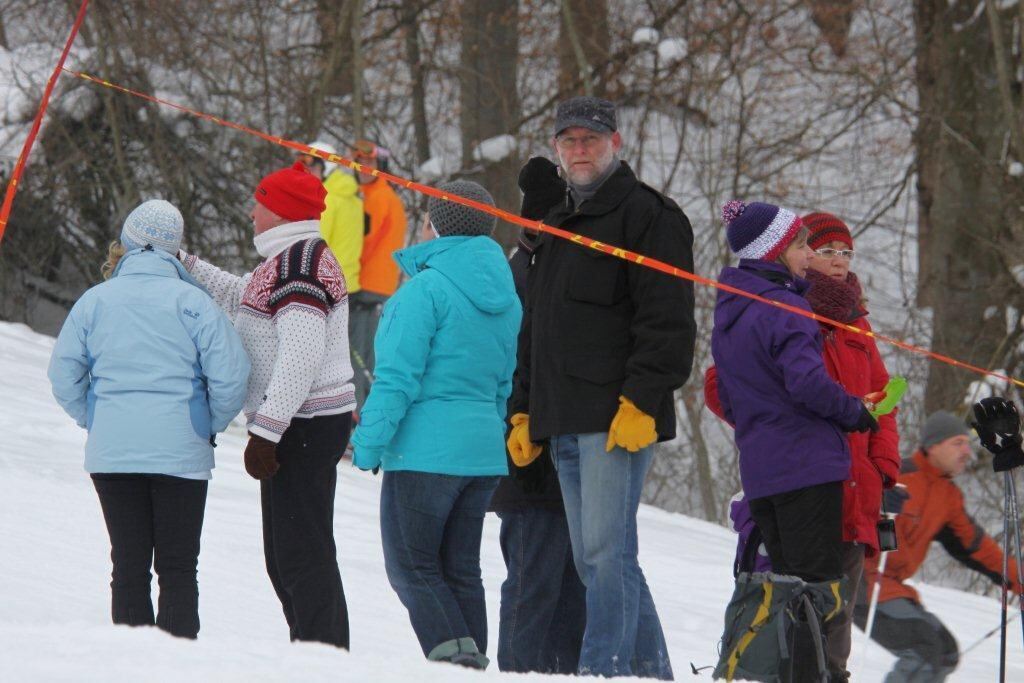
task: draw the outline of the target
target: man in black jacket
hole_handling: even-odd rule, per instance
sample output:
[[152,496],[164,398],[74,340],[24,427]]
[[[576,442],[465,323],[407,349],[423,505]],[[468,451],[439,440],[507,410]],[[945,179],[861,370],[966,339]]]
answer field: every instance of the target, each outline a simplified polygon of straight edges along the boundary
[[[500,544],[509,575],[502,585],[497,660],[501,671],[576,674],[585,624],[585,591],[575,568],[561,492],[551,458],[546,452],[522,469],[510,463],[510,476],[503,478],[492,498],[491,508],[501,519]],[[550,208],[564,200],[567,184],[558,175],[557,166],[544,157],[535,157],[520,171],[519,186],[524,194],[520,213],[526,219],[541,220]],[[527,277],[537,233],[524,231],[509,262],[520,301],[525,299]]]
[[[579,662],[580,674],[613,676],[632,675],[671,679],[672,673],[660,621],[638,561],[636,514],[655,442],[674,438],[676,425],[673,392],[685,382],[691,370],[695,334],[693,284],[547,234],[541,234],[533,252],[519,348],[519,359],[510,406],[513,428],[509,438],[510,455],[519,466],[539,456],[541,442],[548,441],[562,489],[575,563],[587,590],[587,625]],[[580,96],[558,105],[553,144],[569,188],[563,201],[546,213],[544,222],[607,244],[624,248],[692,272],[692,228],[677,204],[639,181],[627,164],[616,158],[623,141],[617,131],[614,106],[606,100]]]

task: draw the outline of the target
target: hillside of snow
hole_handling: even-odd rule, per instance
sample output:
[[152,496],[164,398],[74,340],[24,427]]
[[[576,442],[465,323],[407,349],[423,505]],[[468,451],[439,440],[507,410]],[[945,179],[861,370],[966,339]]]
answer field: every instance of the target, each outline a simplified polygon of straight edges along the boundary
[[[514,681],[566,680],[549,676],[501,674],[494,663],[485,674],[424,661],[405,612],[385,578],[378,524],[379,479],[341,464],[335,520],[340,565],[349,606],[352,637],[351,654],[320,645],[289,643],[286,625],[263,566],[258,488],[240,465],[245,430],[236,425],[219,439],[218,465],[210,487],[199,567],[201,630],[198,642],[175,639],[154,628],[115,627],[109,623],[109,547],[98,501],[82,465],[84,435],[51,399],[45,371],[53,341],[20,325],[0,323],[0,628],[0,681],[286,681],[395,681],[425,683],[495,679]],[[715,664],[723,607],[731,594],[734,538],[728,531],[712,524],[646,507],[640,513],[641,561],[664,624],[677,680],[711,679],[707,670],[694,677],[689,668]],[[999,624],[999,604],[994,600],[937,587],[919,586],[929,608],[956,634],[963,649]],[[488,653],[494,659],[500,585],[505,571],[498,543],[498,519],[489,514],[481,557],[491,626]],[[951,681],[989,681],[998,679],[998,634],[968,653]],[[894,660],[888,653],[873,645],[859,671],[864,641],[856,631],[851,666],[854,681],[880,681]],[[1020,620],[1012,624],[1008,680],[1024,680]]]

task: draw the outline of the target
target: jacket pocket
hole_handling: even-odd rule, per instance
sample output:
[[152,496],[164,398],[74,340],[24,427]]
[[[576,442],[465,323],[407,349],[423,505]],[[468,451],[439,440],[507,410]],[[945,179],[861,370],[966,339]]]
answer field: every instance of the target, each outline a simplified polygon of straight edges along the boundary
[[188,404],[191,426],[198,437],[205,441],[210,439],[212,435],[212,421],[207,392],[207,386],[205,381],[200,375],[197,367],[196,374],[192,380],[192,393]]
[[616,258],[588,249],[575,259],[568,289],[569,298],[575,301],[603,306],[611,306],[622,300],[628,292],[622,265]]
[[86,408],[85,427],[87,431],[91,430],[94,418],[95,412],[96,398],[91,384],[86,394]]
[[594,384],[603,385],[625,379],[625,359],[603,355],[599,356],[587,355],[569,355],[564,362],[564,370],[567,375],[588,381]]
[[848,349],[859,351],[866,356],[870,355],[867,345],[858,339],[850,338],[845,339],[845,344]]

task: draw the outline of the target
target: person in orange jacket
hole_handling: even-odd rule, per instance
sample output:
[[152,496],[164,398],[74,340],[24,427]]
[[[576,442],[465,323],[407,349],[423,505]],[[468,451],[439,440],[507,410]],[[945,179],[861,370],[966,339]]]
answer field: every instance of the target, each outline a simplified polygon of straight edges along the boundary
[[[406,239],[407,219],[401,200],[387,181],[368,173],[359,173],[358,177],[363,195],[366,218],[365,232],[360,259],[359,291],[350,296],[350,343],[353,353],[357,404],[361,407],[368,393],[374,367],[373,344],[383,304],[398,289],[400,273],[392,254],[403,247]],[[356,142],[353,152],[355,161],[367,168],[386,171],[390,155],[388,150],[370,141],[362,140]]]
[[[935,615],[924,609],[917,591],[904,582],[916,573],[926,557],[932,541],[938,541],[955,560],[1001,584],[1003,551],[966,511],[963,493],[952,479],[963,471],[973,455],[966,422],[945,411],[939,411],[928,417],[922,429],[919,450],[903,462],[898,482],[904,486],[886,493],[886,511],[900,513],[895,521],[899,549],[889,553],[883,573],[879,574],[879,556],[867,559],[854,619],[862,630],[865,626],[869,600],[876,582],[881,585],[871,638],[900,658],[885,679],[886,683],[921,682],[942,682],[956,667],[959,660],[958,646],[954,637]],[[1022,591],[1017,563],[1011,560],[1008,575],[1011,590]]]

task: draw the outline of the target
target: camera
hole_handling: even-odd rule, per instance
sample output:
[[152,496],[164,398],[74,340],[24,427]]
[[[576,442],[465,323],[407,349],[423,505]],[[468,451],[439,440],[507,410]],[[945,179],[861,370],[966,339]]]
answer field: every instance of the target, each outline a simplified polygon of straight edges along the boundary
[[878,537],[879,548],[881,552],[894,551],[898,549],[895,520],[891,518],[882,518],[877,521],[876,525],[876,529]]

